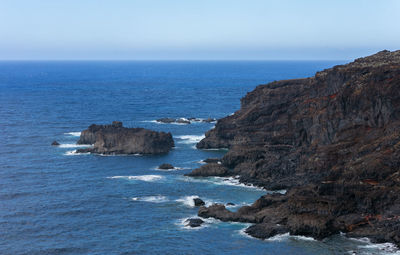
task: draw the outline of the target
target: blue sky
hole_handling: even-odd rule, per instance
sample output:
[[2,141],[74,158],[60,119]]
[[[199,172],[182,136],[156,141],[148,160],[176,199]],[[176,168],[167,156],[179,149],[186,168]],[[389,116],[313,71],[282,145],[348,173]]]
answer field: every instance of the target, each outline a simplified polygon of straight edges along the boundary
[[293,59],[350,59],[370,54],[383,49],[395,50],[400,48],[400,0],[279,0],[274,1],[262,0],[86,0],[0,0],[0,59],[5,60],[26,59],[30,60],[63,59],[124,59],[128,60],[183,59],[221,60],[240,59],[256,60]]

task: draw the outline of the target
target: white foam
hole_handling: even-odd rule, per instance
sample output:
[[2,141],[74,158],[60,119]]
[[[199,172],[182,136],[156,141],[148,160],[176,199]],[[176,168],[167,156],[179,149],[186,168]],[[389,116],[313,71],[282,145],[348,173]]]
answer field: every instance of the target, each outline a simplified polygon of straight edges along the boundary
[[140,201],[147,202],[158,203],[167,202],[168,200],[169,199],[165,196],[159,195],[155,196],[151,196],[139,197],[133,197],[132,200],[135,201]]
[[[204,218],[198,216],[198,215],[194,215],[192,216],[180,219],[175,222],[175,225],[179,226],[181,229],[190,230],[197,230],[211,226],[212,224],[216,224],[221,223],[221,221],[213,218]],[[204,221],[201,226],[193,228],[189,226],[187,226],[187,220],[192,218],[199,218]]]
[[389,243],[372,243],[369,238],[348,238],[351,240],[359,243],[360,244],[356,247],[360,250],[356,252],[358,253],[357,254],[373,254],[392,255],[400,255],[400,251],[399,248],[397,248],[395,244]]
[[82,132],[68,132],[63,134],[76,137],[80,137],[81,133]]
[[90,147],[94,145],[82,144],[61,144],[57,147],[64,148],[77,148]]
[[286,241],[290,239],[294,240],[307,241],[315,241],[317,240],[311,237],[301,236],[295,235],[291,235],[288,233],[284,233],[286,234],[282,234],[276,235],[267,239],[266,240],[266,241],[270,241],[279,242]]
[[158,181],[164,179],[164,177],[159,175],[140,175],[136,176],[116,176],[108,177],[106,178],[113,179],[119,179],[136,180],[148,182],[153,182]]
[[193,199],[198,198],[200,197],[194,195],[192,196],[187,196],[174,200],[181,203],[182,203],[186,206],[189,207],[193,207],[195,206],[194,201]]
[[179,135],[181,136],[176,136],[174,137],[180,139],[180,141],[176,141],[179,143],[184,144],[195,144],[201,141],[201,140],[206,137],[203,135]]
[[240,235],[244,237],[252,239],[256,239],[256,238],[246,233],[245,230],[252,224],[246,223],[241,223],[247,226],[246,227],[239,230],[238,233]]
[[133,156],[143,156],[143,154],[96,154],[96,155],[104,157],[118,157]]
[[90,154],[89,152],[85,153],[77,153],[76,150],[71,150],[73,151],[68,151],[63,154],[67,156],[84,155],[88,155]]
[[233,177],[211,177],[216,180],[215,183],[215,184],[220,185],[225,185],[242,187],[256,189],[261,190],[265,190],[264,188],[258,187],[251,184],[245,184],[240,182],[239,177],[241,176],[237,176]]

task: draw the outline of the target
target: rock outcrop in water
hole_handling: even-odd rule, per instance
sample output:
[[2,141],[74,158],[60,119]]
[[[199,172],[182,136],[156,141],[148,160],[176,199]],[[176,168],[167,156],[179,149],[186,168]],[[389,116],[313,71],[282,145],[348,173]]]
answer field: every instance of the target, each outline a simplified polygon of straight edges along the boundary
[[[222,166],[226,168],[223,174],[240,175],[243,183],[252,183],[270,190],[287,189],[287,194],[264,195],[252,205],[243,207],[236,212],[231,212],[222,205],[199,208],[199,217],[214,217],[224,221],[237,221],[255,223],[245,231],[255,237],[266,238],[277,233],[288,231],[292,234],[310,236],[320,239],[341,232],[354,237],[368,237],[377,242],[393,242],[400,245],[400,51],[383,51],[374,55],[358,59],[351,63],[337,66],[317,73],[310,78],[278,81],[259,86],[241,100],[241,108],[234,115],[218,120],[216,125],[196,147],[201,149],[218,148],[229,148],[229,152],[222,158]],[[208,165],[200,167],[208,171],[194,170],[192,175],[199,176],[204,172],[207,177],[212,171]],[[220,165],[214,172],[222,172]]]
[[158,132],[141,128],[129,128],[123,127],[122,122],[115,121],[110,125],[100,125],[92,124],[88,129],[83,131],[77,144],[95,144],[92,148],[79,149],[77,152],[82,153],[88,152],[102,154],[160,154],[169,152],[174,145],[174,142],[171,133]]

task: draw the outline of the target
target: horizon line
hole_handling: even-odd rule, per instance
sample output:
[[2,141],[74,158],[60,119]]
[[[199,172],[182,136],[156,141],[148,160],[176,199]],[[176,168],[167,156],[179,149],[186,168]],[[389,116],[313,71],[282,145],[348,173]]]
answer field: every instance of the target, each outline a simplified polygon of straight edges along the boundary
[[355,59],[0,59],[0,62],[150,62],[154,61],[161,62],[185,62],[183,61],[192,62],[227,62],[234,61],[238,62],[240,61],[244,62],[246,61],[250,62],[273,61],[352,61]]

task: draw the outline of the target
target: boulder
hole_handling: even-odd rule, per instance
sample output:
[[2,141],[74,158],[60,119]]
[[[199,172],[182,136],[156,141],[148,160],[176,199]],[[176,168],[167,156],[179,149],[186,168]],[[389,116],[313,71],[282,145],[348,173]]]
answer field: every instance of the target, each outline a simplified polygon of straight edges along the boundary
[[214,118],[206,118],[208,119],[204,119],[203,122],[209,123],[214,122],[217,120]]
[[158,168],[164,170],[174,169],[174,166],[170,164],[166,163],[161,164]]
[[166,123],[172,123],[176,121],[176,119],[172,118],[161,118],[156,120],[157,122]]
[[198,218],[192,218],[188,219],[184,222],[186,223],[185,226],[188,226],[193,228],[198,227],[199,227],[205,222],[202,219]]
[[50,144],[53,146],[59,146],[60,144],[56,141],[54,141]]
[[205,205],[205,203],[202,199],[198,198],[194,198],[193,201],[194,201],[194,205],[197,206],[201,206]]

